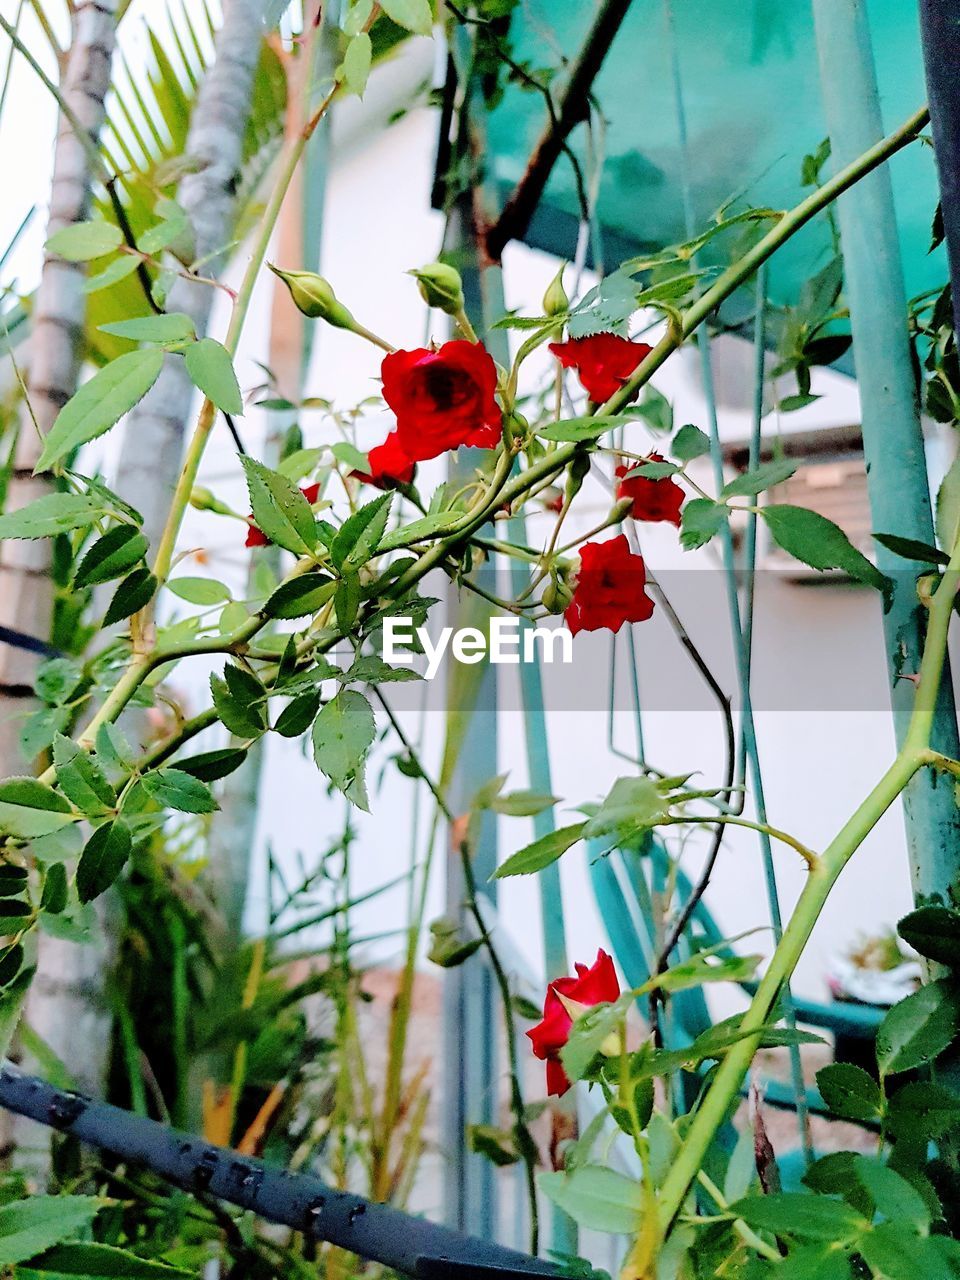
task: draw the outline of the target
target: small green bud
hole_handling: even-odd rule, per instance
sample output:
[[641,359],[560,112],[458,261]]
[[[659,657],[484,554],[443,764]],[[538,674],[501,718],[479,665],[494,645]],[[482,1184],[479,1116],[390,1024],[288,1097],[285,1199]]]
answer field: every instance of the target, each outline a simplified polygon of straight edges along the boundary
[[578,449],[571,461],[568,468],[566,487],[566,498],[568,502],[572,501],[581,488],[586,477],[589,473],[591,465],[591,459],[589,453],[584,449]]
[[569,311],[570,303],[563,287],[563,275],[567,264],[563,263],[544,294],[542,304],[545,315],[550,316],[564,314]]
[[417,281],[420,293],[427,305],[455,317],[464,311],[465,305],[461,276],[456,269],[442,262],[435,262],[409,272]]
[[565,576],[554,569],[551,574],[551,578],[544,587],[541,598],[542,605],[552,614],[563,614],[569,606],[573,598],[573,590]]
[[329,282],[323,277],[311,272],[285,271],[268,263],[269,268],[287,285],[296,307],[309,318],[319,318],[336,327],[356,331],[357,322],[348,309],[339,302]]
[[189,500],[191,506],[198,510],[211,511],[217,514],[232,516],[236,514],[231,508],[219,500],[209,489],[197,486],[193,488]]

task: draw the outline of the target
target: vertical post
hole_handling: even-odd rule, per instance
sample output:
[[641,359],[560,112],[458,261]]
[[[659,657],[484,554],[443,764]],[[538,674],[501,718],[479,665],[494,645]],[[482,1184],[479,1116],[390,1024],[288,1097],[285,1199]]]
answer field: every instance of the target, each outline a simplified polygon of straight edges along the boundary
[[926,80],[939,179],[945,236],[950,272],[956,329],[960,332],[960,0],[920,0],[921,31]]
[[[869,495],[874,530],[931,543],[934,533],[916,384],[908,338],[905,293],[891,179],[886,167],[871,172],[840,199],[838,212],[844,260],[845,289],[851,317]],[[834,166],[839,168],[882,138],[883,128],[865,0],[813,0],[822,92]],[[906,837],[915,896],[944,895],[955,877],[960,846],[960,818],[953,793],[930,769],[917,772],[904,794]],[[907,563],[878,545],[877,566],[894,580],[894,598],[884,622],[894,722],[898,745],[903,739],[915,695],[914,683],[907,678],[918,671],[927,619],[916,592],[916,577],[925,566]],[[949,676],[942,681],[934,731],[935,747],[953,756],[959,753],[956,714]]]

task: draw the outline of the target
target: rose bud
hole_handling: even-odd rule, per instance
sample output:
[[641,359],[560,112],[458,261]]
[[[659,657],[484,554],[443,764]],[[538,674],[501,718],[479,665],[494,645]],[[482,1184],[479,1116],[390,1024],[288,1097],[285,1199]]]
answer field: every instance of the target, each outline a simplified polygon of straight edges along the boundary
[[418,269],[412,270],[408,273],[417,280],[420,294],[427,305],[455,317],[464,311],[465,305],[461,276],[456,269],[442,262],[435,262]]
[[237,514],[228,506],[219,500],[215,496],[209,489],[197,486],[193,488],[189,500],[191,506],[198,510],[214,512],[218,514],[232,516]]
[[319,318],[336,327],[356,331],[358,323],[348,309],[339,302],[329,282],[321,276],[310,272],[285,271],[269,263],[271,271],[285,282],[296,307],[309,318]]
[[569,311],[570,303],[563,286],[563,275],[567,264],[564,263],[548,287],[543,297],[542,304],[545,315],[549,316],[565,314]]

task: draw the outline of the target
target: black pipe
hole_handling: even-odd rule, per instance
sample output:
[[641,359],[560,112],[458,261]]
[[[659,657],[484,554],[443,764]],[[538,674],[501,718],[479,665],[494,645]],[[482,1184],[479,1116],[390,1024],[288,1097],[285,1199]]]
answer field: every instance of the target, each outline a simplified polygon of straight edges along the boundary
[[564,1274],[558,1267],[490,1241],[474,1238],[353,1194],[334,1190],[312,1175],[291,1173],[132,1113],[54,1087],[39,1078],[23,1075],[9,1065],[0,1066],[0,1106],[124,1159],[142,1165],[185,1191],[201,1191],[250,1211],[271,1222],[286,1225],[318,1241],[327,1242],[421,1280],[439,1280],[446,1275],[461,1280],[524,1280],[529,1276],[556,1277]]
[[950,272],[956,330],[960,335],[960,0],[919,0],[923,53],[933,136],[939,177],[943,222]]

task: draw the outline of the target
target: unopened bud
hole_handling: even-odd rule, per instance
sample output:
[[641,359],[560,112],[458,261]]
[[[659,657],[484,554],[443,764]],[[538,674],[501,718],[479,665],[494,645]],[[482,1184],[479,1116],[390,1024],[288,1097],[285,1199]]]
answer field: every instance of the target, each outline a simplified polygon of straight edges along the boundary
[[573,590],[563,573],[559,572],[554,568],[550,579],[544,587],[541,598],[542,605],[552,614],[563,614],[570,604],[573,598]]
[[190,496],[190,505],[198,510],[211,511],[218,514],[232,516],[236,514],[231,508],[217,498],[209,489],[197,486],[193,489]]
[[308,272],[285,271],[268,263],[271,271],[284,281],[297,308],[309,318],[319,318],[336,327],[349,330],[357,330],[357,322],[348,309],[339,302],[330,283],[320,275]]
[[452,316],[457,316],[463,312],[465,305],[461,276],[457,270],[447,264],[438,261],[408,272],[417,280],[420,293],[427,305]]
[[570,303],[563,287],[563,274],[567,264],[563,263],[543,296],[542,304],[545,315],[550,316],[562,314],[566,314],[569,310]]
[[586,477],[589,473],[591,465],[591,459],[589,453],[583,449],[578,449],[571,461],[568,468],[566,487],[566,497],[568,502],[572,501],[581,488]]

